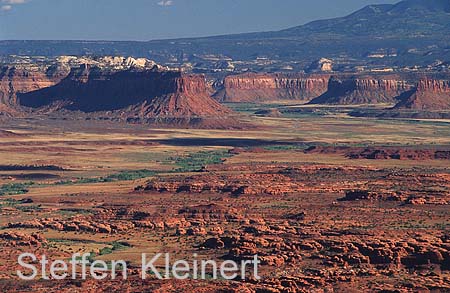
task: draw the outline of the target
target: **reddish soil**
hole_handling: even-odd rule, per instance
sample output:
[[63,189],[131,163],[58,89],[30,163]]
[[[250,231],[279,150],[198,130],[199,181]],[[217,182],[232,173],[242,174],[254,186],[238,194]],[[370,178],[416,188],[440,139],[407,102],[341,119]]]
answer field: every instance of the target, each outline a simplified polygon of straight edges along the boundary
[[13,132],[2,130],[0,130],[0,137],[4,138],[15,137],[19,137],[22,136],[18,134]]
[[[158,289],[162,292],[178,292],[182,286],[206,292],[306,292],[317,290],[380,292],[393,291],[449,291],[450,238],[446,229],[438,225],[447,218],[450,201],[450,173],[441,171],[425,170],[290,164],[242,164],[212,165],[195,175],[187,177],[176,175],[157,177],[132,193],[118,197],[91,195],[70,197],[75,206],[96,202],[96,207],[91,214],[79,214],[71,217],[47,218],[37,217],[33,220],[10,223],[0,235],[4,254],[20,247],[34,249],[57,255],[40,235],[48,230],[118,238],[151,235],[171,241],[176,241],[181,251],[187,251],[221,259],[244,260],[259,254],[264,280],[241,282],[162,281],[156,280],[138,281],[139,267],[130,266],[130,279],[126,282],[113,281],[95,282],[91,281],[79,282],[68,281],[51,283],[53,289],[62,292],[75,292],[95,289],[101,292],[109,290],[137,291]],[[0,286],[19,291],[25,283],[0,282]],[[45,281],[26,284],[27,288],[45,286]],[[9,270],[13,264],[8,262],[2,266]]]

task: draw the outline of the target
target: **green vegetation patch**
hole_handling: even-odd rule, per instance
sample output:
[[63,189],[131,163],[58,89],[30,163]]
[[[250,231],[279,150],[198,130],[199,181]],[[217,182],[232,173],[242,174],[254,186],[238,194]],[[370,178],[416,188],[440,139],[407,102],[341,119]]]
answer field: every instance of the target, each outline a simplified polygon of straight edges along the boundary
[[143,169],[144,170],[125,171],[115,174],[108,176],[107,179],[113,180],[124,181],[128,181],[140,179],[149,177],[153,176],[157,173],[154,171]]
[[302,144],[300,145],[275,145],[265,146],[264,148],[265,150],[274,151],[280,151],[297,150],[304,150],[308,148],[310,146],[306,144]]
[[69,180],[59,181],[54,184],[56,185],[68,185],[83,184],[102,183],[118,181],[130,181],[149,177],[154,176],[157,172],[150,170],[143,169],[143,170],[124,171],[104,177],[86,178],[79,178],[75,180]]
[[217,150],[213,151],[202,151],[194,153],[189,154],[185,156],[177,157],[171,159],[173,160],[178,167],[173,171],[178,172],[196,172],[201,171],[204,166],[216,164],[221,164],[225,158],[228,158],[232,156],[227,150]]
[[11,183],[0,186],[0,196],[7,195],[16,195],[25,194],[29,192],[29,187],[35,184],[34,182],[28,182],[26,183]]
[[64,208],[59,210],[58,209],[58,213],[62,215],[70,216],[77,215],[85,215],[92,214],[93,212],[92,210],[76,208]]
[[0,208],[7,207],[14,207],[20,204],[21,204],[21,202],[17,200],[9,198],[7,198],[5,199],[0,201]]
[[114,242],[110,244],[112,245],[103,248],[99,251],[99,255],[104,255],[111,254],[115,251],[124,250],[130,247],[131,246],[129,243],[123,242]]
[[0,200],[0,210],[3,208],[14,208],[20,211],[25,212],[32,212],[42,210],[41,205],[31,205],[29,204],[33,201],[23,200],[17,200],[10,198],[6,198],[2,200]]
[[42,210],[42,209],[41,205],[28,205],[26,206],[16,206],[15,208],[20,211],[23,212],[33,212]]

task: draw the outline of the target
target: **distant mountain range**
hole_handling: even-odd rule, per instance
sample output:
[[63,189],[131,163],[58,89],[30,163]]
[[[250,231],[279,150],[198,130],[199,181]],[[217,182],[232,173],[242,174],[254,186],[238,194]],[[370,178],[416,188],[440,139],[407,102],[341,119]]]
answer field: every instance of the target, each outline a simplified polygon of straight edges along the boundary
[[217,36],[213,37],[150,41],[146,42],[71,41],[0,41],[0,55],[54,56],[61,55],[118,55],[150,58],[160,63],[210,62],[211,55],[215,56],[214,60],[227,59],[248,61],[263,58],[288,62],[308,62],[321,57],[332,58],[344,62],[359,60],[367,63],[394,66],[404,66],[429,64],[437,60],[450,62],[450,0],[406,0],[395,4],[371,5],[344,17],[317,21],[280,31]]

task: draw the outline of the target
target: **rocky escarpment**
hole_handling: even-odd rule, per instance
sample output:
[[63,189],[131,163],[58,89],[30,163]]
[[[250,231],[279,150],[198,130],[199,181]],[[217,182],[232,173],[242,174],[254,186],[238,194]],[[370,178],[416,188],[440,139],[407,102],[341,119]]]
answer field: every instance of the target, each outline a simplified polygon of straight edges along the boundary
[[134,69],[138,69],[142,70],[155,68],[164,69],[153,61],[143,58],[132,58],[104,56],[95,58],[89,57],[62,56],[51,59],[47,59],[40,57],[9,56],[1,59],[4,65],[0,65],[0,105],[12,107],[17,106],[17,94],[32,92],[55,85],[68,76],[73,68],[78,68],[83,65],[88,65],[97,67],[103,70],[116,71]]
[[367,104],[390,103],[395,103],[398,96],[412,88],[411,83],[404,79],[398,76],[334,76],[329,80],[328,90],[323,94],[314,99],[309,103],[314,104],[341,104],[345,105],[356,104]]
[[286,100],[291,100],[308,101],[324,93],[327,89],[328,85],[329,75],[325,74],[308,75],[300,74],[244,74],[225,77],[223,88],[214,97],[220,101],[227,102],[250,102],[263,101]]
[[112,71],[89,65],[84,65],[79,68],[72,70],[69,76],[53,87],[19,95],[20,104],[28,107],[55,111],[61,109],[89,114],[89,119],[107,119],[133,122],[181,124],[198,125],[214,127],[234,127],[238,124],[227,116],[233,113],[228,109],[209,97],[204,76],[198,75],[187,75],[174,71],[162,71],[157,68],[150,70],[130,70]]
[[252,74],[246,74],[229,76],[225,78],[222,88],[216,93],[215,98],[220,101],[227,102],[256,102],[286,100],[295,100],[309,102],[313,104],[349,105],[356,104],[372,104],[387,103],[394,104],[398,102],[397,98],[406,93],[414,88],[419,77],[411,75],[364,75],[336,74],[332,76],[328,74]]
[[46,72],[46,70],[35,66],[16,66],[4,66],[0,68],[0,115],[15,116],[20,112],[17,108],[17,94],[29,92],[52,86],[58,82],[67,75],[68,72],[61,71],[53,72]]
[[405,98],[396,105],[393,109],[403,109],[418,110],[431,111],[450,110],[450,80],[421,79],[418,84],[416,88],[408,93]]

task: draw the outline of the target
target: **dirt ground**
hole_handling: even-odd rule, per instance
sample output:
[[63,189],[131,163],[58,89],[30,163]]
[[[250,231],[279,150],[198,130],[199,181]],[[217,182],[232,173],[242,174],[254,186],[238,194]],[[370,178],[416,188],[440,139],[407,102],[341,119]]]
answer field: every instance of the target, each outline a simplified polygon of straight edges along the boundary
[[[317,145],[331,147],[341,146],[383,148],[387,147],[450,150],[450,124],[445,121],[378,120],[350,118],[342,115],[270,118],[247,116],[258,127],[247,130],[155,129],[145,125],[120,124],[109,122],[16,119],[2,122],[0,136],[0,291],[9,292],[189,292],[450,292],[450,159],[353,159],[341,153],[309,153],[304,150]],[[194,253],[201,259],[230,260],[241,261],[257,254],[261,260],[262,280],[158,280],[153,277],[144,281],[139,278],[141,254],[170,253],[178,259],[190,259]],[[22,251],[67,260],[75,252],[90,253],[93,260],[127,260],[130,277],[127,281],[51,280],[19,281],[17,258]]]

